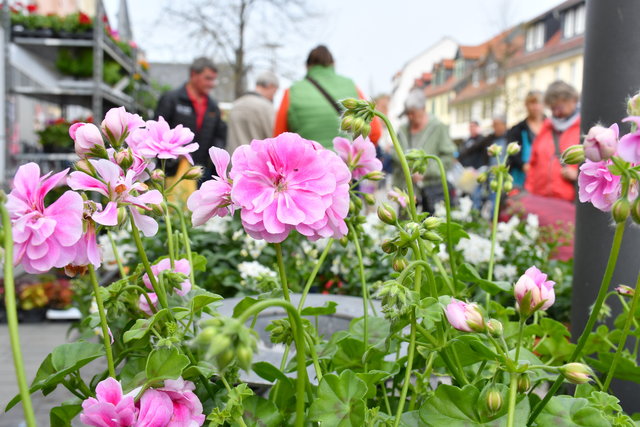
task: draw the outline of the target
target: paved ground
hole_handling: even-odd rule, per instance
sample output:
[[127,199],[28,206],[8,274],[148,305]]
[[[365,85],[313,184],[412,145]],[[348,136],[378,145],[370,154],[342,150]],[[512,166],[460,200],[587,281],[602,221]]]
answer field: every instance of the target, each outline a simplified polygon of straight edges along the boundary
[[[21,341],[27,379],[30,385],[41,363],[54,347],[68,341],[67,334],[70,323],[50,323],[26,324],[20,324]],[[7,325],[3,323],[0,327],[0,427],[19,427],[24,425],[22,411],[22,407],[18,405],[5,414],[4,409],[6,405],[18,392],[9,339]],[[33,402],[39,427],[49,425],[49,410],[61,402],[69,399],[73,396],[62,388],[58,388],[55,392],[45,397],[39,391],[33,395]]]

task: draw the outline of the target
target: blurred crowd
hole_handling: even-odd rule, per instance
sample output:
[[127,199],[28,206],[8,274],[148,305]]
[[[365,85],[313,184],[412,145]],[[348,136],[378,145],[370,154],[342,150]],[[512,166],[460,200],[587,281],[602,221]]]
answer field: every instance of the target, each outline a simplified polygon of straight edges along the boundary
[[[425,95],[422,89],[413,89],[406,98],[400,124],[397,128],[398,140],[404,150],[420,149],[441,159],[447,172],[452,201],[461,196],[470,197],[476,210],[489,217],[494,210],[495,194],[488,180],[477,180],[497,163],[497,157],[489,155],[488,147],[499,146],[504,154],[509,143],[518,142],[521,151],[508,157],[510,178],[505,206],[516,206],[540,217],[541,223],[554,223],[560,220],[572,221],[577,167],[562,165],[560,156],[564,149],[580,141],[579,95],[575,88],[562,81],[555,81],[544,92],[532,91],[527,94],[525,104],[527,115],[518,123],[509,128],[504,116],[494,116],[490,132],[483,134],[477,121],[471,119],[468,139],[456,143],[450,138],[448,126],[427,112]],[[279,79],[272,71],[258,74],[254,87],[235,101],[225,121],[216,101],[209,95],[216,83],[218,70],[213,62],[206,58],[198,58],[191,64],[189,79],[184,85],[163,94],[157,107],[156,118],[162,116],[172,127],[181,124],[193,130],[200,147],[193,157],[204,169],[202,180],[210,179],[214,172],[208,152],[210,147],[222,147],[231,152],[240,145],[249,143],[254,139],[263,139],[291,131],[331,149],[335,136],[343,136],[340,130],[341,107],[337,101],[347,98],[365,99],[365,95],[350,78],[336,74],[333,55],[324,45],[313,48],[306,59],[306,76],[285,90],[278,108],[274,107],[274,98],[279,88]],[[383,122],[376,118],[370,124],[369,138],[376,145],[378,157],[382,160],[387,177],[375,187],[360,187],[363,192],[375,192],[382,198],[395,186],[404,187],[404,182],[390,135]],[[425,211],[434,212],[436,204],[445,199],[439,169],[435,162],[430,162],[423,173],[413,175],[418,201]],[[185,161],[167,164],[167,178],[179,176],[190,167]],[[387,113],[389,95],[380,95],[374,99],[377,110]],[[179,184],[194,187],[182,189],[186,195],[195,190],[195,184],[184,181]]]

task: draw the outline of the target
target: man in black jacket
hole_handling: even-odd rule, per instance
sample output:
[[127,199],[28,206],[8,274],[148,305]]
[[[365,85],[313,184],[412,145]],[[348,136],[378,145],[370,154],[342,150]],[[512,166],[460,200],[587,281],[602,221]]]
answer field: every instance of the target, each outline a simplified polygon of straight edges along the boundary
[[[155,115],[156,121],[161,115],[172,128],[180,124],[188,128],[195,133],[194,141],[199,144],[198,150],[192,154],[194,163],[204,167],[203,180],[209,179],[213,172],[213,167],[208,151],[213,146],[224,148],[226,144],[226,124],[221,118],[221,113],[216,101],[208,95],[215,86],[217,75],[217,69],[214,63],[208,58],[202,57],[194,60],[190,67],[190,76],[188,81],[181,87],[164,93],[159,100]],[[167,162],[166,171],[167,176],[174,176],[178,168],[178,161]]]

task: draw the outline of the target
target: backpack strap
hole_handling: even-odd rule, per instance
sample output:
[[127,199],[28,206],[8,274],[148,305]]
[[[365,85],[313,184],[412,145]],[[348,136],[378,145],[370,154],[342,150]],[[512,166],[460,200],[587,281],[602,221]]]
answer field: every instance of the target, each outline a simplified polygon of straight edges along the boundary
[[327,100],[340,116],[342,113],[342,109],[339,103],[335,100],[333,98],[316,80],[309,76],[306,76],[305,79],[318,89],[318,90]]

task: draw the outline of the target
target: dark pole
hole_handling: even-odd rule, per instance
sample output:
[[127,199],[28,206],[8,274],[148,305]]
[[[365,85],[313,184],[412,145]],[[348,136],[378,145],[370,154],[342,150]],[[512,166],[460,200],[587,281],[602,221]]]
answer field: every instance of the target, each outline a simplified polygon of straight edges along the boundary
[[[600,122],[607,126],[626,117],[626,100],[640,89],[640,26],[637,21],[640,14],[640,1],[616,0],[587,0],[583,87],[582,92],[582,117],[581,126],[582,134],[586,134],[591,125]],[[571,318],[572,336],[577,337],[585,327],[590,305],[594,302],[606,264],[613,237],[613,228],[610,214],[601,212],[589,204],[577,203],[576,215],[573,292]],[[640,228],[627,226],[617,264],[611,285],[624,284],[634,287],[640,263]],[[637,384],[621,381],[614,384],[615,392],[628,413],[640,411],[640,401],[637,396],[640,388]],[[623,125],[620,133],[626,133],[630,127]],[[614,314],[621,311],[614,306]]]

